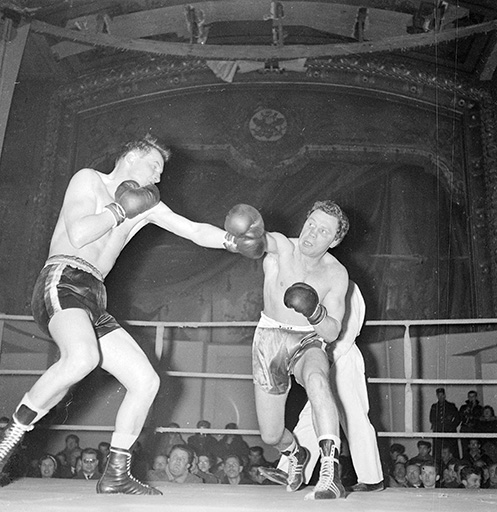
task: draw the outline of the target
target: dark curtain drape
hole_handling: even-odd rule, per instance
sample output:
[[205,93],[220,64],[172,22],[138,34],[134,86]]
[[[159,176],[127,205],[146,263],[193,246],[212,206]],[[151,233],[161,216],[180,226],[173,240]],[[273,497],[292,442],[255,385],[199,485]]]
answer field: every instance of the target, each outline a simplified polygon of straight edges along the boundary
[[[168,165],[160,185],[162,200],[175,211],[193,220],[222,226],[227,212],[236,203],[247,203],[261,209],[268,231],[280,231],[289,236],[297,236],[309,208],[315,200],[330,198],[337,201],[350,217],[351,229],[344,241],[333,252],[349,269],[350,277],[358,283],[366,298],[369,319],[415,319],[465,317],[472,316],[468,237],[464,209],[452,201],[450,191],[442,187],[438,178],[421,167],[379,163],[360,164],[343,161],[312,161],[295,174],[272,179],[256,180],[232,170],[225,162],[196,160],[190,155],[179,153]],[[149,226],[136,236],[122,254],[108,279],[110,310],[123,318],[171,321],[257,320],[262,306],[262,263],[222,251],[203,248],[154,226]],[[235,335],[226,329],[227,337]]]

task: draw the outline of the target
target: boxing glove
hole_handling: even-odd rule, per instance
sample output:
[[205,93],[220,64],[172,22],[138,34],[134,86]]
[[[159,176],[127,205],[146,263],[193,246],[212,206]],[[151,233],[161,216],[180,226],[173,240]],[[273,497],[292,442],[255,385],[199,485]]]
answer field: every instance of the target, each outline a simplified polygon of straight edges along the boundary
[[322,321],[327,315],[326,307],[319,303],[319,297],[315,289],[311,286],[302,282],[295,283],[286,290],[284,296],[284,303],[287,308],[293,309],[299,313],[303,314],[308,320],[311,325],[316,325]]
[[105,206],[114,214],[116,221],[116,226],[120,225],[126,218],[131,219],[144,212],[150,209],[159,203],[160,199],[160,193],[157,187],[153,184],[142,187],[134,180],[125,180],[117,188],[115,194],[115,202]]
[[267,247],[267,242],[265,234],[261,236],[254,238],[247,236],[235,236],[230,233],[226,233],[224,245],[228,251],[242,254],[242,255],[251,259],[258,259],[262,257],[266,251]]
[[264,223],[261,215],[258,210],[251,206],[246,204],[237,204],[227,214],[224,225],[226,232],[224,245],[226,249],[231,252],[239,253],[246,257],[253,259],[258,259],[263,256],[267,248],[267,241],[264,228]]
[[264,223],[261,215],[257,209],[247,204],[237,204],[229,211],[226,217],[224,227],[226,231],[227,231],[236,237],[242,236],[246,236],[250,238],[258,238],[264,235]]

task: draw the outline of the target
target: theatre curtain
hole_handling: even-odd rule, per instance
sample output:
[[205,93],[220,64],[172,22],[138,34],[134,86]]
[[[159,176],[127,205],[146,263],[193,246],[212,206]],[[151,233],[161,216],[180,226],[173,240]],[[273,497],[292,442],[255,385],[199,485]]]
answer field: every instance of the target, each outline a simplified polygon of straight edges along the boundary
[[[341,161],[312,161],[295,174],[274,179],[253,179],[235,172],[223,161],[198,161],[186,154],[178,157],[168,166],[160,185],[162,200],[175,211],[193,220],[222,226],[226,214],[235,203],[249,203],[261,211],[268,231],[279,231],[290,237],[297,237],[308,210],[315,200],[332,199],[339,203],[350,218],[350,231],[343,243],[331,252],[348,268],[350,277],[359,284],[367,301],[367,319],[426,319],[471,317],[473,310],[470,289],[470,246],[464,208],[455,202],[436,174],[431,174],[421,167],[393,164],[364,164]],[[147,226],[126,248],[108,279],[110,310],[123,318],[169,321],[250,321],[258,319],[262,306],[262,262],[250,260],[223,250],[207,249],[153,226]],[[215,334],[220,339],[243,341],[245,333],[225,330]]]

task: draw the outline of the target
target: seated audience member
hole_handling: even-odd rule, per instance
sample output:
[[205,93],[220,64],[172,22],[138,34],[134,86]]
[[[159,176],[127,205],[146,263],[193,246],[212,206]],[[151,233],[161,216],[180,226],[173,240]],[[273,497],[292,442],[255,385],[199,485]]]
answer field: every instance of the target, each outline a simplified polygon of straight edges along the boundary
[[243,471],[244,469],[242,462],[239,456],[235,454],[231,454],[226,457],[224,461],[223,467],[224,475],[220,482],[221,484],[240,485],[249,484],[253,484],[253,481],[245,475]]
[[39,476],[42,478],[57,478],[57,470],[58,466],[56,458],[50,454],[44,454],[39,460]]
[[448,446],[443,446],[441,450],[440,461],[441,466],[440,467],[441,473],[445,469],[450,462],[450,461],[455,460],[455,459],[454,455],[452,451],[452,447],[450,445]]
[[482,460],[485,464],[489,465],[493,462],[488,455],[483,452],[481,448],[481,443],[480,439],[476,438],[477,439],[469,439],[468,445],[468,449],[463,458],[467,461],[473,466],[478,460]]
[[[212,434],[200,432],[195,434],[187,438],[187,443],[197,454],[202,453],[211,453],[215,454],[217,446],[217,440]],[[210,429],[211,425],[209,421],[204,420],[200,420],[197,424],[197,429]]]
[[[248,465],[249,459],[249,447],[241,435],[227,433],[218,441],[214,453],[218,458],[224,460],[227,455],[232,454],[238,455],[243,462],[244,465]],[[234,430],[238,428],[236,423],[228,423],[224,428],[228,430]]]
[[412,488],[418,488],[422,487],[422,483],[420,477],[420,466],[417,464],[408,464],[406,467],[406,471],[407,487]]
[[408,487],[408,484],[406,476],[406,465],[401,462],[395,462],[393,469],[392,474],[388,475],[387,484],[388,487]]
[[479,486],[483,489],[488,488],[489,484],[489,466],[481,459],[480,459],[474,463],[474,466],[480,468],[482,472],[481,485]]
[[489,467],[489,483],[488,488],[491,489],[497,489],[497,463],[492,463]]
[[405,450],[406,450],[405,446],[399,443],[394,443],[390,446],[389,450],[390,458],[390,466],[393,467],[398,460],[398,456],[401,455],[405,455]]
[[440,486],[439,482],[440,476],[438,472],[438,468],[435,462],[426,462],[420,465],[421,474],[420,475],[420,479],[422,483],[424,488],[432,489]]
[[481,433],[488,433],[486,434],[496,433],[495,437],[481,439],[482,446],[481,448],[483,453],[487,455],[493,462],[497,462],[497,418],[495,415],[493,407],[487,405],[483,409],[483,413],[478,422],[477,427],[477,431]]
[[497,433],[497,418],[494,411],[493,407],[487,405],[483,407],[482,415],[479,419],[477,425],[477,431],[483,433]]
[[74,476],[81,468],[81,453],[82,451],[79,447],[70,452],[68,460],[70,469],[72,476]]
[[74,476],[71,469],[70,465],[64,452],[60,452],[55,455],[57,461],[58,467],[58,478],[73,478]]
[[[168,457],[173,446],[183,444],[187,444],[182,435],[178,432],[164,432],[156,434],[155,451],[155,455],[163,455]],[[179,424],[175,422],[172,422],[165,426],[168,428],[180,428]]]
[[168,481],[168,476],[166,471],[167,463],[167,457],[164,455],[155,455],[153,462],[152,469],[148,470],[147,475],[147,482],[162,481]]
[[201,453],[198,457],[195,455],[198,459],[196,464],[197,470],[192,472],[201,478],[204,483],[209,484],[215,484],[219,483],[219,479],[213,474],[211,470],[215,464],[214,455]]
[[110,453],[110,443],[108,442],[103,441],[98,444],[98,445],[99,471],[101,473],[103,473],[105,469],[107,461],[109,457]]
[[256,464],[263,467],[274,467],[276,463],[270,462],[266,459],[264,455],[264,451],[263,447],[259,446],[251,446],[249,449],[248,458],[249,462],[249,466],[256,465]]
[[463,483],[464,488],[469,489],[479,489],[481,485],[481,481],[482,473],[481,469],[475,466],[466,466],[461,469],[461,474],[460,474],[462,485]]
[[443,488],[459,488],[463,486],[458,479],[456,474],[455,467],[458,461],[456,459],[452,459],[443,471],[441,486]]
[[460,488],[464,487],[461,480],[461,472],[463,468],[470,466],[469,462],[465,460],[458,460],[454,466],[454,469],[456,480],[458,483]]
[[[40,459],[37,457],[30,459],[27,470],[25,476],[31,478],[36,477],[34,478],[38,478],[40,477],[39,468]],[[72,479],[72,475],[71,473],[71,477]]]
[[68,434],[65,438],[65,447],[60,451],[65,454],[68,461],[71,466],[74,467],[73,463],[77,457],[81,455],[80,438],[75,434]]
[[418,454],[410,459],[409,458],[408,464],[416,464],[420,465],[425,462],[433,462],[434,459],[431,453],[432,446],[431,442],[423,440],[419,440],[417,443]]
[[166,470],[167,479],[166,481],[180,484],[185,483],[202,483],[202,480],[197,476],[191,473],[190,471],[194,458],[194,451],[189,446],[180,444],[172,447],[165,470]]
[[98,457],[98,451],[93,448],[84,448],[81,453],[81,469],[77,471],[74,477],[75,479],[96,480],[100,480],[101,474],[98,469],[99,460]]

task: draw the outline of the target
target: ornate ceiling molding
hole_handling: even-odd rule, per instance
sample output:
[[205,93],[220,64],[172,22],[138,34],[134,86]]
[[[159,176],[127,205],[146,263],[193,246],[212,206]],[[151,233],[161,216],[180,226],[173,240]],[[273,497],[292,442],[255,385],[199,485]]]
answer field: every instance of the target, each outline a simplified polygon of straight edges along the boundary
[[139,39],[130,39],[115,37],[108,34],[83,32],[59,27],[35,20],[31,24],[31,30],[37,33],[86,44],[92,47],[104,47],[122,50],[134,51],[166,56],[171,55],[183,57],[196,57],[217,60],[251,60],[255,61],[276,60],[292,60],[302,58],[311,58],[330,57],[357,54],[369,54],[379,52],[390,52],[396,50],[405,50],[425,46],[435,45],[445,42],[472,36],[476,34],[487,33],[497,29],[497,20],[470,26],[450,29],[440,32],[433,31],[425,33],[401,36],[387,37],[382,40],[340,44],[272,46],[249,45],[245,46],[178,43]]
[[[452,162],[448,156],[433,149],[359,143],[355,144],[337,143],[316,146],[295,140],[295,152],[284,155],[277,161],[258,161],[236,144],[201,149],[204,155],[220,156],[239,172],[265,174],[270,165],[276,177],[285,172],[296,172],[313,159],[318,159],[329,153],[360,159],[365,157],[384,158],[387,162],[422,163],[427,171],[436,173],[452,195],[453,200],[460,201],[467,179],[473,182],[475,203],[471,205],[477,244],[481,249],[481,282],[488,280],[489,267],[493,276],[497,276],[497,154],[495,111],[494,102],[486,89],[469,82],[458,81],[451,77],[407,66],[394,56],[354,57],[316,59],[308,61],[305,73],[277,71],[256,71],[239,76],[233,84],[226,84],[215,77],[203,59],[170,57],[143,59],[111,70],[87,75],[77,82],[63,85],[54,94],[47,123],[48,127],[42,167],[39,173],[39,188],[34,198],[30,239],[33,260],[27,268],[38,269],[37,256],[45,245],[51,223],[60,202],[54,183],[61,179],[69,179],[68,172],[73,156],[70,149],[75,136],[77,116],[83,113],[157,95],[177,94],[227,88],[237,88],[256,83],[266,87],[276,84],[296,84],[300,86],[346,90],[354,90],[359,94],[372,95],[443,112],[467,126],[470,134],[480,144],[469,151],[467,162]],[[254,144],[279,145],[278,132],[283,126],[268,126],[265,134],[257,130],[255,120],[253,129],[266,141],[250,135]],[[497,297],[497,279],[493,279],[494,297]],[[266,109],[278,111],[274,104],[268,104]],[[255,116],[255,111],[247,116],[247,123]],[[485,210],[488,216],[485,222],[480,221]],[[484,204],[475,199],[485,194]],[[288,123],[289,118],[284,111],[280,112]],[[188,150],[201,151],[193,145]],[[276,115],[275,122],[281,121],[281,116]]]

